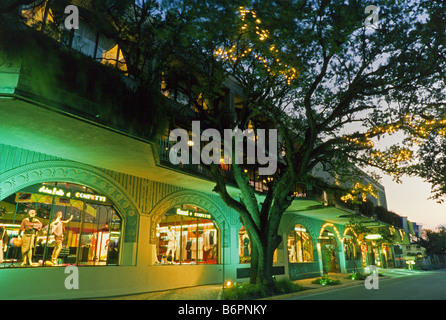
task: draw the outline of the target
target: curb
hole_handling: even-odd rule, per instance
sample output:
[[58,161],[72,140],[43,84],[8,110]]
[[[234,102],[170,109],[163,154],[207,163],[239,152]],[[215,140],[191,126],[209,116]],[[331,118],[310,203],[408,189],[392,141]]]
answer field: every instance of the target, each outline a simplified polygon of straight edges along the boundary
[[[259,299],[257,300],[280,300],[310,294],[322,292],[332,291],[349,287],[364,286],[365,280],[348,280],[352,282],[342,283],[338,285],[329,285],[321,286],[321,288],[315,288],[305,287],[302,291],[280,295]],[[379,277],[379,281],[393,278],[388,276]]]

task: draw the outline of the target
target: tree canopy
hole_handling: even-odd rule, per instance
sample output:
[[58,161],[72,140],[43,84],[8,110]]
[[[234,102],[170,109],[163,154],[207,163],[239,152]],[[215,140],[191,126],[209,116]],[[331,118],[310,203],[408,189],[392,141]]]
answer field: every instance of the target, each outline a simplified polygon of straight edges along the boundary
[[[445,119],[438,114],[437,109],[444,101],[444,81],[441,70],[443,64],[444,32],[441,5],[423,1],[385,1],[379,4],[379,22],[371,27],[366,25],[366,1],[298,1],[240,2],[237,7],[210,0],[200,4],[192,2],[196,10],[203,14],[196,17],[190,43],[197,44],[191,52],[200,56],[207,55],[200,67],[200,75],[189,89],[189,97],[199,97],[207,102],[200,114],[216,128],[220,128],[218,101],[218,83],[213,76],[222,70],[242,86],[243,95],[238,118],[231,124],[242,128],[271,126],[277,129],[279,134],[282,167],[268,181],[268,192],[260,202],[241,167],[233,162],[233,174],[241,193],[241,199],[228,194],[225,180],[215,168],[210,168],[217,182],[215,190],[228,205],[239,212],[259,257],[257,273],[253,272],[255,281],[269,281],[273,253],[281,239],[277,233],[280,217],[293,201],[289,195],[295,183],[311,181],[317,168],[321,168],[339,179],[353,182],[358,173],[351,167],[376,168],[399,179],[404,173],[413,173],[418,144],[425,140],[430,133],[444,134]],[[400,133],[400,138],[383,147],[380,139]],[[369,185],[355,194],[362,197]],[[214,60],[209,57],[209,50],[213,50]],[[204,105],[197,100],[194,106],[199,107]],[[253,258],[252,269],[257,266]]]

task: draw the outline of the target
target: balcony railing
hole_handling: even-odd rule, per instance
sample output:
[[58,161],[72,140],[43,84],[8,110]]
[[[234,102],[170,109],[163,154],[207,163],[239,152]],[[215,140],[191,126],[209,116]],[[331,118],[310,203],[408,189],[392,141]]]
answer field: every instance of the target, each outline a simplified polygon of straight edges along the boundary
[[[207,179],[212,180],[213,178],[203,165],[199,164],[192,164],[191,158],[188,164],[181,163],[177,165],[172,164],[169,158],[169,154],[171,147],[177,142],[169,141],[169,137],[165,135],[161,135],[158,139],[159,158],[162,165],[191,174],[200,176]],[[249,178],[249,182],[256,192],[264,194],[268,191],[268,180],[272,177],[263,176],[259,176],[254,168],[246,167],[243,169]],[[228,184],[237,187],[236,183],[233,176],[232,165],[223,163],[219,164],[219,172],[225,179]],[[301,183],[296,183],[291,194],[292,197],[301,198],[309,197],[308,190],[305,184]]]

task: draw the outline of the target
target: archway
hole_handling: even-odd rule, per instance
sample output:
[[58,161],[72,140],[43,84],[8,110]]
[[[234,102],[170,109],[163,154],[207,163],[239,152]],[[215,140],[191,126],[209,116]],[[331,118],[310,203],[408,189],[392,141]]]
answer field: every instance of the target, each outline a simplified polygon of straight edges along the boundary
[[[157,237],[157,231],[158,223],[165,214],[167,212],[173,208],[181,207],[185,205],[194,206],[200,208],[211,215],[214,222],[219,231],[219,239],[220,247],[219,251],[223,253],[225,248],[228,248],[230,243],[229,230],[229,225],[226,216],[222,213],[224,212],[211,197],[199,192],[186,190],[172,193],[159,202],[152,210],[150,213],[150,228],[149,243],[156,249]],[[153,263],[156,263],[156,250],[153,250],[152,255]],[[223,254],[219,259],[224,259]]]
[[340,253],[342,252],[342,240],[338,230],[332,223],[327,223],[322,226],[318,239],[318,250],[319,254],[322,264],[322,269],[324,274],[331,273],[337,273],[341,272],[341,257]]
[[114,204],[117,210],[122,214],[124,221],[124,242],[136,242],[138,230],[138,211],[131,198],[123,188],[109,176],[103,172],[90,166],[71,161],[62,160],[58,161],[45,161],[29,164],[4,172],[0,174],[1,188],[0,200],[26,187],[39,183],[57,181],[63,181],[87,186],[93,189],[108,197]]
[[317,231],[309,220],[304,217],[296,216],[287,225],[287,227],[284,231],[286,232],[285,236],[287,249],[288,261],[289,263],[298,262],[311,262],[316,260],[314,254],[316,251],[314,247],[316,245],[315,241],[318,236]]

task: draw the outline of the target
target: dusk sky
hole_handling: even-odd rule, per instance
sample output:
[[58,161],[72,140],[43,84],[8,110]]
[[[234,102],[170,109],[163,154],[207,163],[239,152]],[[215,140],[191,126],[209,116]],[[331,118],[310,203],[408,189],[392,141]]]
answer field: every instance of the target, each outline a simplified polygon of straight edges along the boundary
[[423,225],[423,229],[434,229],[440,225],[446,225],[446,203],[439,204],[434,200],[428,199],[431,195],[431,188],[430,184],[425,182],[420,178],[415,177],[411,178],[405,177],[402,179],[402,183],[393,182],[391,177],[382,175],[381,184],[385,186],[388,210],[392,211],[401,216],[407,216],[410,221]]
[[[385,187],[387,203],[387,209],[394,212],[400,216],[405,216],[410,221],[422,225],[424,229],[434,229],[441,225],[446,225],[446,203],[439,204],[436,200],[429,199],[431,196],[431,185],[418,177],[410,177],[404,176],[401,183],[396,183],[391,176],[385,174],[378,170],[373,168],[369,168],[369,172],[376,172],[381,178],[380,183]],[[375,146],[382,150],[393,145],[399,144],[403,138],[404,134],[400,132],[394,134],[385,136],[378,140],[374,140]]]

